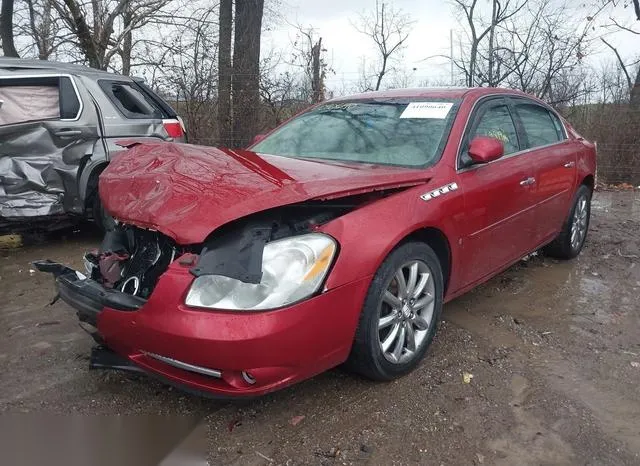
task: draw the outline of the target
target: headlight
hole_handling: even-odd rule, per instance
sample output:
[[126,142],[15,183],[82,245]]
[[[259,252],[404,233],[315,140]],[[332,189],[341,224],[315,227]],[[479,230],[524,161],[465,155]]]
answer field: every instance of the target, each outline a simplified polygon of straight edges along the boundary
[[235,279],[219,275],[204,275],[195,279],[187,295],[186,304],[190,306],[232,310],[261,310],[277,308],[298,301],[315,293],[322,284],[333,261],[337,249],[335,241],[329,236],[317,232],[266,243],[263,251],[262,274],[261,282],[257,284],[245,283]]

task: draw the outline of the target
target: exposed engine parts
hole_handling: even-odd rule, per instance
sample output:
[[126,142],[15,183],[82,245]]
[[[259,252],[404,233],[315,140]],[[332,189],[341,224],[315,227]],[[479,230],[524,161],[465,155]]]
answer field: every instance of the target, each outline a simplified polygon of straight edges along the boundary
[[179,245],[162,233],[122,224],[107,233],[99,250],[85,254],[85,264],[90,277],[106,287],[146,299],[150,296],[160,276],[167,268],[171,262],[188,252],[200,255],[190,271],[195,276],[213,274],[226,276],[248,283],[259,284],[262,276],[262,253],[266,243],[291,236],[306,233],[360,206],[391,194],[397,190],[390,190],[326,201],[313,201],[285,206],[257,213],[230,223],[218,229],[202,244],[185,246]]

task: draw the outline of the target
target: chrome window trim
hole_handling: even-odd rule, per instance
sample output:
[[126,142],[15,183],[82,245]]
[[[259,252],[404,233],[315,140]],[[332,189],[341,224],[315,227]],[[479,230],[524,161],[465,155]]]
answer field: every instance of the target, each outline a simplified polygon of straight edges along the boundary
[[[467,115],[466,121],[463,129],[462,136],[459,140],[456,155],[456,173],[462,173],[473,170],[516,156],[525,154],[534,150],[551,147],[557,145],[562,144],[569,140],[568,134],[563,120],[555,110],[532,99],[526,96],[521,96],[516,94],[502,93],[494,93],[483,96],[474,102],[470,110]],[[486,100],[497,97],[500,98],[519,98],[523,100],[546,109],[554,114],[560,122],[564,135],[564,139],[550,144],[525,149],[503,156],[496,160],[487,163],[470,166],[471,167],[460,168],[459,163],[463,140],[469,127],[470,120],[477,106]]]
[[503,156],[498,159],[485,163],[473,165],[469,167],[456,169],[456,173],[463,173],[496,163],[516,156],[524,155],[530,152],[555,146],[566,143],[570,139],[565,139],[553,143],[526,149],[519,151]]
[[[0,75],[0,80],[21,79],[47,78],[64,77],[69,78],[72,84],[74,91],[79,102],[79,108],[78,112],[74,118],[59,118],[55,121],[62,121],[69,122],[78,121],[80,118],[84,109],[84,104],[79,92],[74,76],[70,74],[52,74],[48,73],[44,74],[40,74],[34,73],[35,74],[7,75]],[[37,120],[31,120],[34,121],[39,121]],[[24,124],[22,123],[16,123],[19,124]]]

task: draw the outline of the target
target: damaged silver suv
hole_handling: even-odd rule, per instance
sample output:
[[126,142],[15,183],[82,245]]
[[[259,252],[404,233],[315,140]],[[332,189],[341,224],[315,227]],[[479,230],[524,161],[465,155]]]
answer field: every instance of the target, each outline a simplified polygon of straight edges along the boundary
[[73,215],[93,218],[101,228],[107,229],[112,221],[102,207],[97,193],[98,176],[117,152],[124,149],[116,144],[123,139],[186,141],[186,133],[182,121],[171,107],[140,80],[77,65],[35,60],[0,58],[0,230],[45,220],[49,227],[66,223]]

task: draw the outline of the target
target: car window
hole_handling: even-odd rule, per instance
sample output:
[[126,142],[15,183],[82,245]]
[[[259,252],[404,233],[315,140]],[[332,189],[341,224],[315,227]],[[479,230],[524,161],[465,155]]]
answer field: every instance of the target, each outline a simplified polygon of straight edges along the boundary
[[100,80],[99,85],[110,99],[124,116],[128,118],[138,119],[143,118],[162,118],[166,117],[160,105],[140,89],[135,83],[118,81],[104,80]]
[[495,138],[503,142],[505,155],[519,151],[519,144],[516,129],[513,120],[506,104],[501,105],[493,105],[479,114],[479,118],[473,125],[470,133],[466,139],[466,143],[460,156],[460,167],[466,167],[474,164],[471,158],[468,154],[468,146],[471,140],[477,136],[487,136]]
[[505,155],[515,152],[519,150],[518,140],[515,126],[508,109],[506,105],[496,105],[489,108],[481,117],[475,128],[475,130],[469,139],[470,142],[475,136],[487,136],[495,138],[503,142]]
[[254,151],[271,155],[338,160],[376,164],[410,166],[424,166],[435,163],[441,154],[457,109],[457,102],[437,100],[414,102],[387,100],[383,101],[362,101],[327,103],[297,117],[284,125],[251,148]]
[[80,101],[69,77],[46,76],[46,77],[14,78],[0,79],[0,125],[18,124],[32,121],[51,120],[61,119],[70,120],[77,118],[81,108]]
[[525,103],[516,103],[515,106],[517,113],[521,121],[527,136],[528,144],[528,148],[532,148],[555,143],[564,138],[562,128],[558,119],[546,109],[538,105]]

